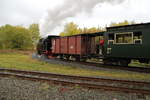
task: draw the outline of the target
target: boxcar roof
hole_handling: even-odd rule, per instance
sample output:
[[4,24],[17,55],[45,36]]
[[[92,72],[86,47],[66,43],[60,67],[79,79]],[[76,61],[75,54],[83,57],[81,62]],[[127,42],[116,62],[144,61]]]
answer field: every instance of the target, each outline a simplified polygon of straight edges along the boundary
[[104,32],[96,32],[94,33],[85,33],[79,34],[68,36],[63,36],[61,37],[66,37],[79,36],[89,36],[93,37],[98,36],[103,36]]
[[48,38],[55,37],[59,37],[61,36],[53,35],[48,35]]

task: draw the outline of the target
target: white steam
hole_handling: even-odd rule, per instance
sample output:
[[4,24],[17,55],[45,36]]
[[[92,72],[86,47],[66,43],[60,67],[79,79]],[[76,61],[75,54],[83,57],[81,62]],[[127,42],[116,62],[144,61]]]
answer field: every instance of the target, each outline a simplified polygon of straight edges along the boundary
[[106,2],[106,3],[115,4],[119,4],[123,2],[125,0],[66,0],[63,2],[65,3],[60,6],[53,9],[50,9],[42,20],[41,19],[40,26],[40,30],[42,34],[43,35],[47,34],[51,32],[63,23],[66,19],[70,17],[74,17],[79,14],[79,13],[84,12],[89,14],[92,13],[92,9],[98,4]]

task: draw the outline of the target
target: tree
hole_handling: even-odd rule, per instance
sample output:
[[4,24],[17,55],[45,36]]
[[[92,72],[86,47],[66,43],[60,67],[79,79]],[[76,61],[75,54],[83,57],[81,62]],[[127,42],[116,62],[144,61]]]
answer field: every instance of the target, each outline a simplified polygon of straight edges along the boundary
[[82,29],[83,28],[78,28],[78,25],[72,22],[69,23],[67,23],[64,28],[64,31],[60,33],[60,36],[68,36],[72,35],[81,34],[92,33],[104,31],[105,29],[100,27],[96,28],[97,27],[87,28],[86,27]]
[[78,34],[80,33],[80,29],[77,27],[79,26],[72,22],[69,23],[67,23],[64,28],[64,31],[59,34],[62,36],[68,36]]
[[33,45],[35,45],[37,41],[38,39],[39,41],[40,35],[39,37],[40,34],[39,29],[39,25],[37,24],[32,24],[29,26],[29,30],[30,32]]
[[27,49],[32,48],[32,44],[31,35],[29,30],[21,26],[16,26],[7,25],[0,27],[0,49]]
[[28,49],[33,47],[32,40],[32,35],[31,35],[29,30],[21,26],[16,26],[15,29],[15,31],[11,41],[12,41],[13,45],[12,43],[14,50],[15,48],[22,49]]
[[113,22],[109,25],[112,26],[119,26],[128,25],[135,24],[135,22],[133,21],[130,22],[126,20],[125,21],[117,23]]

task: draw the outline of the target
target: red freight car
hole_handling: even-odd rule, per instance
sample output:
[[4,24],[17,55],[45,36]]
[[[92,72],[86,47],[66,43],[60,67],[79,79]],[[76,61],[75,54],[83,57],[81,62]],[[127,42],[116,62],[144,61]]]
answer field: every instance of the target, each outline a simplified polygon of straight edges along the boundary
[[68,56],[76,56],[85,57],[96,53],[95,50],[96,52],[95,48],[96,50],[95,45],[95,37],[91,35],[87,34],[89,35],[85,34],[81,34],[79,35],[69,36],[65,37],[61,37],[52,39],[52,45],[53,43],[52,48],[53,48],[52,53],[55,55],[60,55],[60,54]]

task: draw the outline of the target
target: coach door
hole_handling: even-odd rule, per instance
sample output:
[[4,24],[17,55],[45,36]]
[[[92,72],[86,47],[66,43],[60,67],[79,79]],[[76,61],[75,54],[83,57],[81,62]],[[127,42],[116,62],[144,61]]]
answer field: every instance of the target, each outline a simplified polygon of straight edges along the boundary
[[105,53],[110,54],[112,53],[112,46],[114,43],[114,33],[109,33],[108,36],[108,42],[107,46],[108,45],[106,50],[108,51]]

